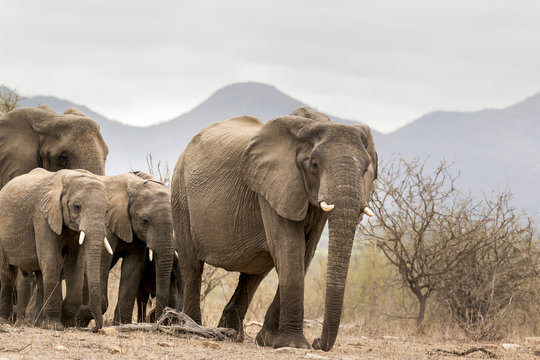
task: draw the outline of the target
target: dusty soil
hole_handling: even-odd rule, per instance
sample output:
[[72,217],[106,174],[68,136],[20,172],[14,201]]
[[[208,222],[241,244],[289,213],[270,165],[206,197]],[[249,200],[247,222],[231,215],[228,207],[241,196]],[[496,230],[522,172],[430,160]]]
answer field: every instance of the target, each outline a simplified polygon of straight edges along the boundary
[[[540,360],[540,338],[526,339],[515,342],[507,350],[508,344],[500,343],[480,343],[449,341],[439,342],[418,338],[403,338],[387,336],[372,338],[346,333],[340,334],[334,348],[329,352],[285,348],[275,349],[258,346],[252,341],[258,329],[255,325],[253,329],[248,329],[249,338],[242,343],[220,342],[197,338],[182,338],[170,335],[142,332],[120,332],[104,335],[76,329],[71,329],[61,332],[36,328],[0,327],[0,359],[171,359],[217,359],[221,360],[234,359],[336,359],[340,360],[359,359],[445,359],[459,358],[453,355],[439,353],[431,355],[428,352],[439,349],[464,351],[475,347],[482,347],[495,354],[500,359],[532,359],[536,358]],[[481,352],[476,352],[460,358],[490,358]],[[319,329],[306,329],[305,333],[310,340],[317,335]],[[537,350],[539,355],[534,355]]]

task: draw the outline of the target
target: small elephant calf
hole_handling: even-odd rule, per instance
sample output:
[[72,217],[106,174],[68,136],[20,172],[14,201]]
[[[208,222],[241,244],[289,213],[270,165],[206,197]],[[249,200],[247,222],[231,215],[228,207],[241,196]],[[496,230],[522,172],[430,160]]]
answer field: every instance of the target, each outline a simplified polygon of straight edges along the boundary
[[[95,330],[102,326],[102,316],[100,298],[100,267],[101,253],[103,246],[111,248],[106,238],[105,217],[108,205],[105,184],[96,176],[86,171],[70,170],[61,170],[54,173],[37,167],[27,174],[16,177],[0,190],[0,281],[2,285],[0,291],[0,322],[7,322],[12,312],[12,294],[18,268],[28,273],[35,271],[40,288],[41,304],[45,298],[43,327],[61,330],[66,325],[74,325],[75,316],[82,302],[82,294],[84,275],[88,278],[90,294],[90,308],[96,320]],[[63,301],[61,281],[62,271],[66,282],[66,295]]]

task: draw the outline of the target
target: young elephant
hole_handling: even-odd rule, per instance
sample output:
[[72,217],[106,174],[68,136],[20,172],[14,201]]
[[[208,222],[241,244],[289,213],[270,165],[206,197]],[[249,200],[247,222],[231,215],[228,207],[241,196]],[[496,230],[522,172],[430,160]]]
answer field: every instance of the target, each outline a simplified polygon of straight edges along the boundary
[[[73,324],[75,316],[82,302],[82,290],[84,275],[88,278],[90,293],[96,295],[90,297],[90,307],[95,316],[96,322],[95,330],[102,326],[102,317],[100,299],[100,283],[99,274],[102,245],[110,247],[105,236],[105,215],[107,208],[107,197],[104,183],[87,171],[61,170],[55,173],[39,168],[27,174],[16,177],[6,185],[0,192],[0,278],[2,285],[0,292],[0,321],[7,321],[12,311],[12,293],[18,267],[25,272],[36,272],[37,282],[42,285],[42,299],[45,299],[43,328],[63,329],[65,324]],[[66,295],[62,304],[61,275],[63,271],[66,282]]]
[[[117,305],[114,316],[114,321],[118,323],[131,323],[134,304],[144,270],[146,252],[148,247],[148,257],[155,262],[155,279],[157,298],[156,316],[160,316],[165,306],[169,305],[169,291],[174,253],[173,229],[169,188],[152,176],[141,172],[135,172],[113,176],[103,177],[107,190],[109,205],[106,222],[107,226],[107,234],[113,250],[113,257],[103,251],[101,263],[102,302],[104,310],[108,307],[107,292],[108,273],[120,258],[122,259],[121,275]],[[82,325],[86,324],[91,318],[89,310],[83,307],[77,317],[77,322]]]

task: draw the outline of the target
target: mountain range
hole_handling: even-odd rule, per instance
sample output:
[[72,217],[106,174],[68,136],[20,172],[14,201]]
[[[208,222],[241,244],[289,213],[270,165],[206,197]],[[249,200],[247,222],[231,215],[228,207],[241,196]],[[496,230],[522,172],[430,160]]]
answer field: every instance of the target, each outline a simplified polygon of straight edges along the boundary
[[[461,173],[457,185],[463,190],[478,194],[509,189],[514,192],[516,205],[538,215],[540,198],[537,194],[540,185],[540,98],[539,93],[519,103],[503,109],[492,109],[470,112],[432,112],[388,134],[372,131],[381,161],[389,161],[396,152],[407,158],[417,157],[423,159],[429,157],[429,161],[436,163],[443,158],[454,163],[452,169]],[[99,123],[104,138],[110,149],[107,165],[107,173],[112,174],[133,170],[147,170],[146,156],[151,153],[155,164],[158,160],[168,164],[172,171],[178,157],[189,141],[197,132],[209,124],[235,116],[247,114],[255,116],[264,121],[286,114],[305,104],[281,92],[273,86],[252,82],[234,84],[221,88],[194,109],[171,120],[147,127],[138,127],[121,124],[93,111],[87,106],[49,96],[36,96],[23,99],[20,106],[48,105],[60,114],[70,107],[75,107]],[[335,121],[352,125],[355,121],[342,119],[329,115]]]

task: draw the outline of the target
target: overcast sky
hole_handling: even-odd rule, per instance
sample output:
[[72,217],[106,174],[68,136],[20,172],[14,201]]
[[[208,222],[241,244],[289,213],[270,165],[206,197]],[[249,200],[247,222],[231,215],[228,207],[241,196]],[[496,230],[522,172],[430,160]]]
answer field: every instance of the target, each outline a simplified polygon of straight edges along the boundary
[[52,95],[85,105],[112,119],[135,125],[146,125],[170,119],[193,108],[221,87],[235,82],[256,81],[271,84],[291,96],[330,114],[367,123],[379,131],[388,132],[433,110],[474,110],[489,107],[505,107],[540,92],[540,1],[455,0],[329,1],[133,1],[76,1],[0,0],[0,82],[26,95]]

